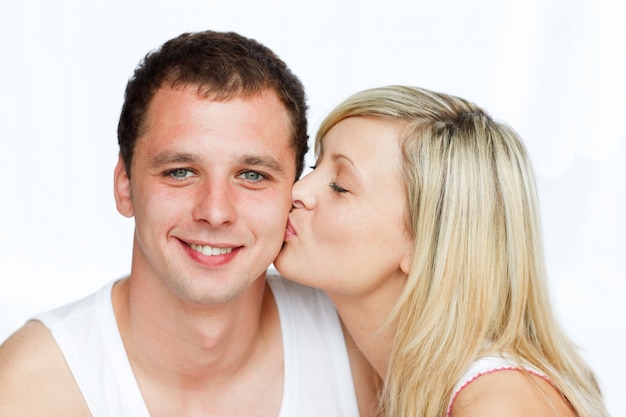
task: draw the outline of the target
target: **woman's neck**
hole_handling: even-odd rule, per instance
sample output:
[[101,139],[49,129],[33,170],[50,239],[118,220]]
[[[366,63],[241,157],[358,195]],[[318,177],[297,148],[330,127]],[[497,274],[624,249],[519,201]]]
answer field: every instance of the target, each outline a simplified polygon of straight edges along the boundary
[[387,370],[391,348],[396,329],[396,320],[389,321],[390,314],[400,296],[406,280],[406,275],[391,277],[380,286],[366,293],[355,295],[349,295],[333,293],[328,293],[334,304],[344,324],[357,346],[377,372],[381,378],[385,378]]

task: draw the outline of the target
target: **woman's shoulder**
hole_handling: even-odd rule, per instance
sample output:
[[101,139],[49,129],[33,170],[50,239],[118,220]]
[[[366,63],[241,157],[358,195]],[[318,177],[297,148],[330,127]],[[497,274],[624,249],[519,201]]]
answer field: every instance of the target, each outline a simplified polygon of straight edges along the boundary
[[463,417],[481,415],[536,416],[540,417],[545,416],[575,417],[575,413],[570,406],[568,402],[546,377],[530,369],[511,367],[498,368],[477,375],[462,386],[455,396],[448,414],[452,417]]

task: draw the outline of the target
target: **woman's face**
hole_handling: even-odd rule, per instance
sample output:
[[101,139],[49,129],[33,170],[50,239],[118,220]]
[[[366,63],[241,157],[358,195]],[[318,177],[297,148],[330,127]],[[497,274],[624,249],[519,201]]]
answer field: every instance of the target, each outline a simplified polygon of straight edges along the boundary
[[398,279],[404,282],[410,263],[412,240],[406,228],[406,196],[401,172],[400,123],[370,117],[352,117],[343,120],[334,126],[323,139],[323,152],[314,170],[295,184],[292,192],[293,206],[286,231],[284,247],[275,262],[277,269],[287,278],[337,294],[350,295],[365,295],[389,286],[398,287]]

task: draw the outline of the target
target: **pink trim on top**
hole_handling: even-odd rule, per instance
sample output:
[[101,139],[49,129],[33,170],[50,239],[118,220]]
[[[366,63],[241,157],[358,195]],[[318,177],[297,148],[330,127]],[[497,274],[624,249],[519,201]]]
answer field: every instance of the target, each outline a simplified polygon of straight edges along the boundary
[[510,366],[512,367],[504,367],[496,368],[486,371],[479,372],[470,379],[463,384],[454,394],[451,399],[446,413],[446,417],[450,417],[452,408],[455,401],[460,392],[464,389],[470,384],[483,375],[487,375],[495,372],[508,370],[519,371],[521,372],[523,368],[523,370],[541,378],[548,382],[552,384],[549,378],[545,375],[537,371],[531,369],[525,368],[516,367]]

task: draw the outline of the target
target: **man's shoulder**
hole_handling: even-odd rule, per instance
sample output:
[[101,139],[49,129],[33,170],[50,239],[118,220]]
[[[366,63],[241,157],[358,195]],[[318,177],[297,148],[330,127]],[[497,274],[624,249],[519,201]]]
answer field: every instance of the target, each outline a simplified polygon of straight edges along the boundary
[[89,412],[75,383],[71,373],[65,362],[64,358],[49,330],[41,323],[37,321],[29,321],[6,340],[0,347],[0,416],[31,416],[46,415],[50,416],[63,415],[90,416]]
[[37,315],[14,333],[0,347],[0,415],[5,416],[90,416],[89,410],[77,385],[55,333],[61,329],[61,334],[67,337],[73,337],[75,342],[82,343],[86,341],[86,332],[97,332],[97,318],[103,314],[95,314],[98,305],[106,305],[106,298],[110,299],[111,283],[98,291],[78,300]]
[[113,314],[111,299],[111,291],[115,280],[107,284],[98,290],[81,298],[47,311],[35,315],[34,318],[42,323],[54,333],[57,327],[76,326],[78,330],[83,329],[83,331],[91,329],[96,325],[95,321],[100,317],[105,316],[109,316]]
[[50,351],[54,344],[54,341],[49,332],[39,321],[29,321],[25,325],[10,336],[0,347],[0,376],[6,369],[16,367],[16,364],[41,362],[44,358],[40,355]]

